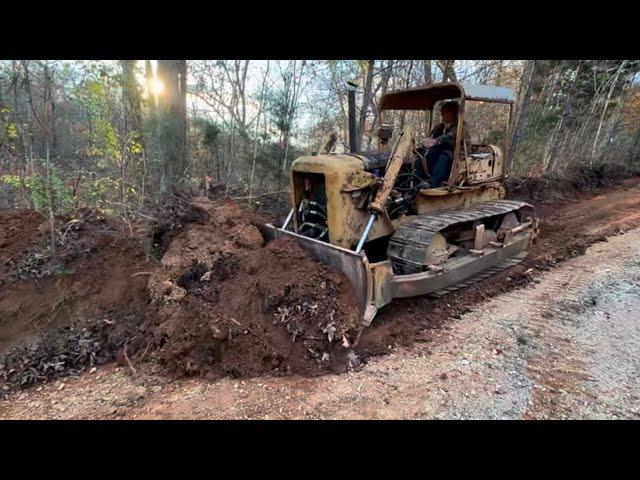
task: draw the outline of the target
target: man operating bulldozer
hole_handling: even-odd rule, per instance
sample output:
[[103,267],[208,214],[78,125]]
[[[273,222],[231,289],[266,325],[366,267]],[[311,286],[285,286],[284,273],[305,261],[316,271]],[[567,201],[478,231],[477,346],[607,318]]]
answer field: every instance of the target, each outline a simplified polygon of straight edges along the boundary
[[[441,107],[442,122],[435,126],[430,133],[428,138],[423,141],[423,145],[418,150],[421,158],[417,159],[414,166],[415,173],[426,180],[421,184],[421,188],[436,188],[449,178],[452,166],[454,150],[456,141],[459,105],[456,101],[447,101]],[[463,137],[468,142],[469,134],[466,122],[463,122]]]

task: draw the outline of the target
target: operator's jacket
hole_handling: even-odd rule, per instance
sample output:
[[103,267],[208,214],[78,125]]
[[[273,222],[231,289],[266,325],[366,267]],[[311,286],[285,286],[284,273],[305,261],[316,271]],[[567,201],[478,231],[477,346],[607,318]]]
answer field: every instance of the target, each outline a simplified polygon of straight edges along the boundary
[[[453,151],[455,146],[457,131],[457,121],[455,121],[447,128],[444,123],[440,123],[435,126],[428,136],[437,140],[437,141],[433,148],[438,150],[449,151],[453,156]],[[470,136],[467,123],[463,121],[463,138],[469,145],[470,141]]]

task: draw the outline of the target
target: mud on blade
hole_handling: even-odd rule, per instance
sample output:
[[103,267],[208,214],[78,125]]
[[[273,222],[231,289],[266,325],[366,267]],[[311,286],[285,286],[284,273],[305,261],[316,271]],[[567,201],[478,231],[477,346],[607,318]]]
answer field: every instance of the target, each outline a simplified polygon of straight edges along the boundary
[[371,306],[373,291],[372,278],[369,263],[364,253],[357,254],[353,251],[278,228],[268,224],[267,225],[259,224],[258,227],[267,243],[279,238],[294,238],[305,251],[315,259],[328,266],[338,269],[348,278],[352,285],[360,306],[360,314],[362,318],[375,315],[375,308]]

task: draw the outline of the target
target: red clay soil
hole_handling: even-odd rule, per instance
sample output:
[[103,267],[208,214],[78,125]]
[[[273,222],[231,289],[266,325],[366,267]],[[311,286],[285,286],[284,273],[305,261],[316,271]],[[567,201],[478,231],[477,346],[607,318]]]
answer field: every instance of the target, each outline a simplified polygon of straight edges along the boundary
[[124,323],[140,318],[146,305],[146,275],[134,275],[148,269],[145,253],[138,241],[127,235],[120,223],[84,209],[66,217],[57,219],[57,251],[55,257],[50,254],[48,225],[38,213],[22,212],[0,216],[0,223],[5,241],[0,249],[0,257],[4,271],[0,278],[0,355],[16,344],[38,340],[51,331],[85,324],[91,320],[98,318],[111,326],[111,330],[122,333],[129,328]]
[[229,375],[234,377],[292,373],[311,375],[344,365],[359,321],[356,301],[348,281],[338,272],[329,272],[326,267],[309,258],[293,240],[280,240],[263,247],[263,239],[246,211],[230,200],[212,203],[205,199],[198,199],[192,203],[208,213],[209,220],[203,224],[193,226],[173,240],[161,261],[161,266],[150,276],[148,287],[151,300],[143,329],[145,339],[134,346],[137,350],[136,361],[153,360],[173,376],[202,375],[212,378]]

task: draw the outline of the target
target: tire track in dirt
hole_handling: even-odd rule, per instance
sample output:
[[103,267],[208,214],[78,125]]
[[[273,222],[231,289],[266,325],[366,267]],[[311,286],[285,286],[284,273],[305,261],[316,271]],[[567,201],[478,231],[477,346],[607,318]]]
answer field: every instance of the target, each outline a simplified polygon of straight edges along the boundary
[[[618,315],[618,319],[627,321],[602,323],[597,317],[604,312],[605,317],[610,318],[614,300],[627,295],[626,304],[640,307],[638,283],[640,260],[640,230],[634,230],[624,235],[612,238],[605,244],[599,244],[591,248],[586,255],[570,260],[561,267],[541,277],[540,282],[524,299],[521,291],[512,292],[500,297],[494,306],[499,304],[498,322],[505,324],[512,322],[519,328],[518,339],[521,354],[526,360],[526,372],[532,384],[530,396],[524,418],[614,418],[619,415],[629,418],[638,416],[638,408],[631,403],[615,405],[616,409],[611,409],[612,403],[604,400],[602,396],[625,386],[619,383],[614,386],[599,367],[596,351],[616,357],[612,365],[617,370],[639,369],[634,356],[616,355],[617,342],[605,341],[607,334],[613,331],[634,340],[635,349],[640,347],[640,324],[636,309]],[[625,293],[621,286],[635,283],[636,288]],[[613,297],[603,303],[602,299],[612,293]],[[630,377],[636,385],[637,379]]]

